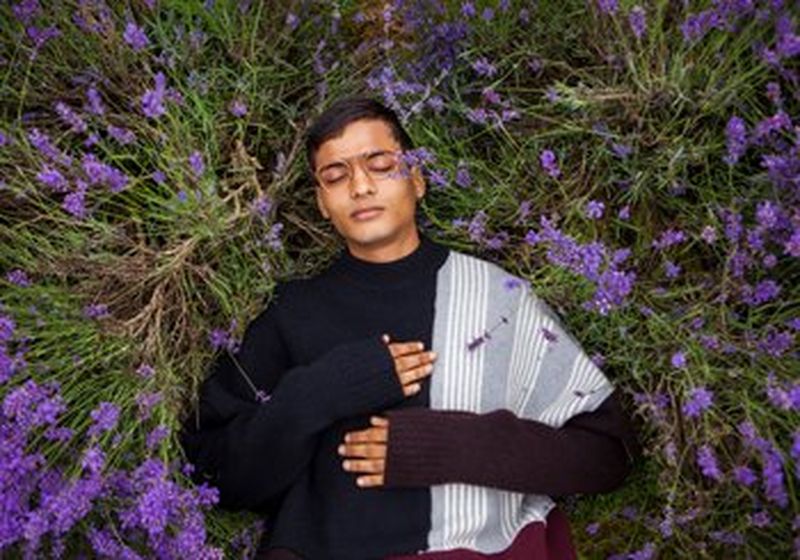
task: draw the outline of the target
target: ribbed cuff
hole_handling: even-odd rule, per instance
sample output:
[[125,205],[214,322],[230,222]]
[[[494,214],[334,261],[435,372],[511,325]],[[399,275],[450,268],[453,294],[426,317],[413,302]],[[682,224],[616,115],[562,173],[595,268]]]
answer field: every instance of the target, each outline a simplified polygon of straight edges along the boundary
[[457,411],[440,411],[434,416],[428,408],[404,408],[386,412],[389,425],[386,463],[384,474],[384,486],[389,487],[424,487],[452,482],[453,466],[461,463],[460,455],[468,442],[462,442],[459,436],[464,422],[475,414]]

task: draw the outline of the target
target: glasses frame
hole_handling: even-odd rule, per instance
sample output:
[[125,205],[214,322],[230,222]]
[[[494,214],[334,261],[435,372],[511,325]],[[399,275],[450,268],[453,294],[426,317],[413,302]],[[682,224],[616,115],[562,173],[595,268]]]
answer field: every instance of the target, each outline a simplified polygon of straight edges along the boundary
[[[314,176],[317,182],[317,185],[329,192],[333,190],[339,190],[338,186],[332,188],[327,186],[321,176],[321,172],[333,165],[342,164],[346,165],[349,175],[349,180],[345,184],[349,188],[355,176],[352,160],[356,160],[362,169],[368,176],[374,180],[384,180],[392,177],[392,173],[398,172],[398,176],[402,176],[403,169],[408,167],[402,157],[405,150],[373,149],[344,158],[330,162],[324,166],[314,171]],[[386,175],[376,175],[366,167],[366,161],[369,157],[384,153],[393,154],[397,159],[397,170],[386,172]]]

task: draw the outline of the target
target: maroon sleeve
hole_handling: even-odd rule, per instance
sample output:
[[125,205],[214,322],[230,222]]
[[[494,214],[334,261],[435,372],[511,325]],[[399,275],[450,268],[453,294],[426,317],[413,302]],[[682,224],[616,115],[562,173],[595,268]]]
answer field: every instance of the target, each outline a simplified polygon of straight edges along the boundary
[[502,409],[482,414],[461,411],[433,410],[426,408],[407,408],[387,411],[389,430],[384,483],[386,487],[423,487],[446,483],[464,483],[526,493],[543,494],[553,497],[579,493],[586,494],[608,492],[620,486],[629,473],[634,460],[641,452],[635,432],[622,409],[615,390],[595,411],[577,414],[558,429],[537,421],[520,418],[508,409]]

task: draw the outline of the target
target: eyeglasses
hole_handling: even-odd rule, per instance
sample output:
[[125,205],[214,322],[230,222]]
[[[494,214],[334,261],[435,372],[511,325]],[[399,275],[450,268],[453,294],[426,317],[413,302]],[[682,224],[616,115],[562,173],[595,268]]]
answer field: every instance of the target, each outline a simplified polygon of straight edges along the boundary
[[386,150],[374,150],[352,156],[330,163],[315,171],[314,175],[320,185],[328,191],[336,191],[351,184],[354,174],[351,160],[357,160],[362,169],[373,179],[382,180],[401,176],[401,172],[406,167],[402,161],[402,151]]

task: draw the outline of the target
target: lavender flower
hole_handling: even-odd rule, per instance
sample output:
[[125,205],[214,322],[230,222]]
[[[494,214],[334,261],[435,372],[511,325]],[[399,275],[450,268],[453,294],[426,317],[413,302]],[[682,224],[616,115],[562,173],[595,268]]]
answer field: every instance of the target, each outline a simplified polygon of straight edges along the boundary
[[71,127],[71,131],[78,133],[82,133],[86,131],[88,127],[83,118],[63,102],[60,101],[55,103],[55,109],[61,119]]
[[88,304],[83,309],[83,313],[85,317],[92,319],[102,318],[106,318],[110,316],[108,309],[106,304]]
[[166,111],[164,104],[164,99],[166,91],[166,77],[162,72],[158,72],[154,77],[155,85],[154,89],[148,90],[144,93],[141,99],[141,105],[143,113],[149,118],[157,118],[163,115]]
[[717,481],[722,481],[722,475],[719,469],[715,455],[710,445],[704,444],[697,450],[697,463],[700,468],[703,475]]
[[727,154],[723,159],[727,164],[732,165],[736,163],[742,156],[745,152],[747,148],[747,135],[746,126],[743,120],[737,116],[732,116],[727,124],[725,133],[726,133]]
[[106,128],[108,135],[118,142],[123,145],[131,144],[136,141],[136,136],[134,132],[122,127],[118,127],[110,124]]
[[637,5],[630,10],[628,17],[629,24],[636,38],[639,39],[646,33],[646,24],[645,11],[642,7]]
[[733,468],[733,476],[735,481],[739,484],[743,486],[748,487],[757,482],[757,477],[752,469],[747,466],[742,466],[740,465]]
[[605,206],[603,202],[595,200],[590,200],[586,205],[585,212],[587,217],[591,219],[598,219],[602,217],[604,210]]
[[105,108],[102,102],[101,96],[96,88],[91,87],[86,90],[87,103],[85,107],[86,111],[95,115],[100,116],[105,113]]
[[465,165],[459,165],[456,172],[455,181],[457,185],[463,188],[468,188],[472,183],[472,179],[470,173]]
[[89,414],[94,422],[90,427],[87,433],[90,437],[98,435],[114,429],[119,419],[119,408],[114,404],[110,402],[102,402]]
[[84,182],[83,188],[79,187],[73,192],[66,195],[62,204],[64,210],[76,218],[81,220],[86,218],[88,214],[85,204],[86,187]]
[[68,183],[59,170],[46,166],[35,177],[44,185],[56,192],[64,192],[68,190]]
[[6,275],[6,280],[12,284],[22,287],[27,287],[31,285],[31,283],[28,277],[26,272],[20,269],[15,269],[10,271]]
[[240,118],[246,115],[248,111],[248,108],[244,101],[238,98],[233,100],[229,103],[228,109],[231,114],[236,117]]
[[203,155],[198,151],[193,151],[190,155],[188,159],[189,164],[193,174],[195,180],[199,179],[203,174],[205,170],[205,165],[203,159]]
[[560,176],[561,172],[558,166],[556,157],[553,151],[547,149],[540,152],[540,163],[549,176],[555,179]]
[[478,75],[483,76],[490,77],[494,76],[497,72],[496,67],[489,62],[485,57],[481,57],[472,63],[472,67]]
[[600,11],[604,14],[609,15],[615,15],[618,9],[618,4],[617,0],[597,0],[597,5]]
[[701,386],[693,389],[689,397],[689,400],[683,405],[682,412],[688,418],[694,418],[698,417],[706,410],[712,406],[714,394],[713,391],[707,389]]
[[142,50],[148,46],[149,42],[148,38],[144,31],[141,27],[137,26],[135,22],[129,21],[126,25],[123,35],[124,40],[132,49],[135,52]]
[[682,351],[676,351],[671,357],[670,362],[673,368],[679,369],[685,367],[687,363],[685,353]]
[[665,249],[673,245],[679,244],[686,240],[686,236],[684,232],[680,230],[677,230],[670,228],[661,233],[658,239],[653,241],[652,246],[657,249]]

